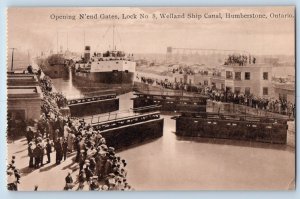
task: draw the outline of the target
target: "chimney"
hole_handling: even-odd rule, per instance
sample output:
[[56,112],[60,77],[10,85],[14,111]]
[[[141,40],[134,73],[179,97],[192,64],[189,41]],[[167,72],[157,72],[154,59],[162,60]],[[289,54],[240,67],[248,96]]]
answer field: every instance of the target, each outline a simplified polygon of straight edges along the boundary
[[87,63],[90,59],[90,46],[85,46],[84,59]]

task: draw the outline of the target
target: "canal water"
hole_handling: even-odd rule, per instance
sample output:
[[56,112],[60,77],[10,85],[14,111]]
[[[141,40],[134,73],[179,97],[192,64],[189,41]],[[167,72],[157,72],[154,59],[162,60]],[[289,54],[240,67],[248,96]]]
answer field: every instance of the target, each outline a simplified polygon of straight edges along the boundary
[[[261,189],[265,190],[290,189],[294,187],[295,165],[295,153],[293,148],[286,146],[236,141],[231,141],[196,139],[180,139],[174,134],[175,130],[175,121],[171,119],[171,116],[164,115],[164,133],[163,137],[150,142],[121,151],[119,155],[127,161],[128,181],[136,190],[222,190],[226,189],[233,190],[256,190]],[[63,93],[68,99],[82,97],[82,92],[72,84],[71,79],[53,79],[53,83],[58,91]],[[124,110],[132,108],[132,101],[129,99],[134,96],[131,92],[120,96],[120,110]]]

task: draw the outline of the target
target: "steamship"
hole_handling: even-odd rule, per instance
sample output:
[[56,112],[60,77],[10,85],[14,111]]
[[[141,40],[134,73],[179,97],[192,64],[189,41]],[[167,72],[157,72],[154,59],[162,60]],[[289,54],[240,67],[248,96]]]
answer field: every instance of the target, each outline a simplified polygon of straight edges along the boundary
[[96,53],[91,54],[91,50],[90,46],[85,46],[84,56],[81,60],[76,62],[72,71],[73,78],[72,79],[74,84],[82,88],[90,89],[90,91],[101,90],[114,89],[118,94],[123,93],[130,92],[133,86],[133,82],[136,64],[133,60],[133,55],[128,55],[121,51],[115,50],[117,49],[107,51],[103,53]]

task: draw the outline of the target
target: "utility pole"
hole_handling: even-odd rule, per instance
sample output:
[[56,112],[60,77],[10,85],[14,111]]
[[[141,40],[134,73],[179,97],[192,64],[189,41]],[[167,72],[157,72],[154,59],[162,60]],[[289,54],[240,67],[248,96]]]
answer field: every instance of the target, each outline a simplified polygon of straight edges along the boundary
[[84,32],[84,48],[85,46],[85,30]]
[[113,24],[113,50],[115,50],[115,46],[114,42],[115,38],[114,39],[115,35],[114,36],[115,32],[115,24]]
[[28,61],[28,65],[30,65],[30,54],[28,49],[27,51],[27,55]]
[[58,41],[58,31],[57,34],[57,55],[59,51],[58,48],[59,50]]
[[11,72],[13,72],[13,68],[14,54],[14,50],[17,48],[9,48],[12,49],[12,54],[11,67]]
[[68,32],[67,34],[67,51],[69,51],[69,48],[68,43],[69,45],[68,36]]

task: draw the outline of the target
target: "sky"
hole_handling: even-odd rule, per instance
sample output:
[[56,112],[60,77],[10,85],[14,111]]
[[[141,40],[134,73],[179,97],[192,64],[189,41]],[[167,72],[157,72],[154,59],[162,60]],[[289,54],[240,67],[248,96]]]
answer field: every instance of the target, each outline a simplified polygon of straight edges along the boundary
[[[68,45],[69,50],[82,53],[84,44],[91,46],[92,52],[96,51],[101,52],[112,48],[113,35],[112,27],[115,23],[115,43],[118,49],[123,50],[128,53],[166,53],[166,48],[169,46],[180,48],[219,49],[228,49],[241,50],[260,55],[264,54],[269,55],[294,55],[295,43],[295,31],[294,18],[271,18],[269,13],[282,14],[289,14],[294,15],[294,7],[245,7],[241,8],[237,7],[215,7],[207,8],[201,7],[145,8],[130,7],[132,8],[8,8],[8,48],[14,47],[20,52],[26,52],[37,53],[41,51],[57,50],[57,47],[62,46],[65,51]],[[266,14],[267,19],[224,19],[225,13],[237,14],[241,13],[248,14],[254,13],[259,14]],[[193,14],[202,15],[201,19],[160,19],[158,16],[163,13],[183,14]],[[89,19],[79,20],[78,18],[79,14],[93,14],[117,15],[121,18],[118,20]],[[133,14],[147,14],[149,19],[121,19],[122,14],[128,15]],[[54,20],[49,16],[72,16],[76,15],[76,20]],[[204,13],[213,14],[222,13],[223,19],[219,19],[203,18]],[[155,20],[151,17],[154,13],[159,18]]]

